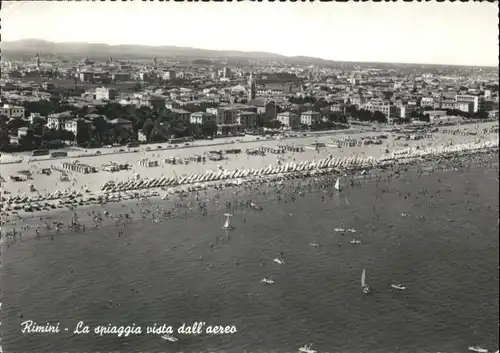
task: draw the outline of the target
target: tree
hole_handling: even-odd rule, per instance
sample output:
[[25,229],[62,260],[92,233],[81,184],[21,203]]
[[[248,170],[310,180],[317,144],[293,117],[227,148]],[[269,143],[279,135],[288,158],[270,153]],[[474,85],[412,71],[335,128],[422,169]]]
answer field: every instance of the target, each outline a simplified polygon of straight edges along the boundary
[[421,121],[426,122],[430,122],[430,118],[429,114],[424,114],[426,115],[420,114],[421,115],[417,118]]
[[150,118],[148,118],[144,123],[141,130],[142,130],[143,134],[148,138],[150,135],[154,127],[154,123],[152,119]]
[[92,122],[93,138],[101,144],[105,144],[108,127],[108,125],[105,119],[101,116],[99,116],[92,120]]
[[96,109],[98,114],[106,116],[108,119],[112,120],[118,118],[122,118],[125,114],[125,108],[121,105],[117,103],[111,102],[101,106],[97,106]]
[[317,100],[317,98],[315,97],[310,96],[300,97],[295,97],[293,96],[289,98],[289,102],[293,103],[294,104],[302,104],[309,103],[314,104]]
[[129,142],[133,139],[133,137],[130,131],[122,126],[117,124],[117,125],[112,126],[111,131],[112,137],[112,141],[117,143],[121,145],[125,144]]
[[142,90],[142,85],[140,83],[136,83],[132,88],[133,93],[134,92],[138,92]]
[[313,123],[310,127],[310,129],[313,131],[318,131],[323,130],[325,129],[325,125],[321,122],[317,122]]
[[19,145],[25,150],[30,150],[36,147],[35,144],[33,131],[32,129],[28,129],[25,135],[21,136],[21,137],[19,140]]
[[410,117],[413,118],[419,118],[421,114],[417,111],[415,110],[410,112]]
[[216,121],[209,120],[211,121],[207,121],[203,122],[202,127],[202,132],[203,136],[212,136],[216,135],[217,131],[217,126],[215,122]]
[[173,135],[176,137],[184,137],[189,136],[189,130],[187,126],[180,122],[177,122],[170,126],[171,127],[167,130],[169,131],[169,135]]
[[200,104],[194,105],[188,105],[183,108],[191,113],[202,111],[206,111],[207,108],[213,108],[217,107],[217,104],[213,103],[205,102],[201,102]]
[[32,113],[38,113],[42,116],[47,116],[50,114],[55,112],[57,103],[51,101],[45,100],[42,100],[38,101],[31,101],[23,102],[22,105],[25,109],[26,114],[29,115]]
[[165,107],[162,107],[153,113],[157,116],[155,117],[161,122],[171,122],[174,118],[173,112]]
[[19,119],[15,118],[17,119],[12,119],[7,122],[7,125],[8,129],[13,130],[17,130],[22,127],[27,127],[28,125],[29,124],[25,121],[21,119]]
[[150,133],[147,137],[148,141],[157,142],[163,142],[168,140],[168,131],[166,126],[161,125],[159,121],[154,121],[154,126]]
[[278,120],[275,119],[271,120],[265,121],[263,126],[270,129],[280,129],[282,126],[281,122]]
[[347,123],[347,119],[343,113],[337,111],[335,112],[328,112],[326,115],[327,118],[329,122],[339,123],[343,123],[343,124]]
[[84,123],[85,124],[81,124],[78,128],[76,139],[78,145],[85,146],[87,147],[92,145],[92,129],[90,124]]
[[34,118],[32,124],[31,123],[31,127],[33,130],[35,135],[40,136],[44,133],[43,132],[45,125],[45,120],[44,120],[40,118]]
[[7,117],[3,116],[0,116],[0,150],[2,151],[6,150],[9,146],[10,140],[8,130],[6,123]]
[[385,123],[387,120],[386,115],[378,111],[375,111],[373,115],[373,121],[375,121],[381,123]]

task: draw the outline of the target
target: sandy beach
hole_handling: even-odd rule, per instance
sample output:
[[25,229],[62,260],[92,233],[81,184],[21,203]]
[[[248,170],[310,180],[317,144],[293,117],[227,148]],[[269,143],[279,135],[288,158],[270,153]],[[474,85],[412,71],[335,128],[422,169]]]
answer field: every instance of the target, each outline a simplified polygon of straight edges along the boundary
[[[498,133],[492,133],[477,135],[453,135],[439,131],[422,140],[396,140],[396,134],[380,132],[368,132],[353,134],[340,134],[296,139],[266,140],[244,143],[235,142],[224,146],[210,147],[212,146],[181,148],[157,151],[151,144],[151,151],[146,151],[75,158],[43,159],[37,160],[33,157],[25,157],[23,163],[0,164],[0,176],[3,177],[2,189],[12,194],[22,194],[51,193],[57,190],[72,189],[78,191],[86,189],[92,192],[98,192],[107,180],[124,181],[133,179],[137,173],[140,178],[171,177],[180,177],[184,175],[220,169],[235,170],[245,168],[264,168],[270,165],[277,165],[279,157],[282,163],[290,162],[311,161],[331,156],[339,158],[354,156],[363,157],[380,157],[388,150],[392,152],[406,148],[418,146],[422,148],[468,143],[498,139]],[[242,154],[227,154],[223,160],[219,161],[193,162],[186,164],[167,164],[164,159],[173,157],[186,158],[196,155],[202,156],[211,150],[242,149]],[[65,171],[69,178],[67,182],[61,181],[61,172],[53,169],[51,175],[41,174],[42,169],[53,168],[60,168],[63,162],[76,162],[96,167],[98,172],[87,174],[71,171]],[[275,148],[279,145],[304,146],[304,152],[289,152],[282,154],[267,153],[263,156],[253,156],[243,153],[248,149],[257,149],[261,147]],[[381,140],[382,144],[339,148],[334,145],[336,141],[347,138],[359,140],[369,137],[374,137],[385,134],[388,139]],[[492,122],[473,126],[467,125],[449,128],[447,130],[475,131],[493,127]],[[111,162],[117,162],[121,164],[129,164],[130,169],[117,172],[107,172],[100,169]],[[32,180],[25,182],[10,181],[10,175],[15,175],[24,170],[30,171]],[[148,167],[139,165],[139,161],[145,159],[158,161],[158,167]],[[323,143],[326,147],[314,148],[314,143]],[[37,191],[30,192],[30,185]]]
[[[433,132],[428,131],[418,139],[409,138],[411,134],[378,131],[349,134],[338,134],[299,138],[269,139],[250,142],[236,142],[225,145],[194,147],[132,152],[120,154],[105,154],[76,158],[60,158],[56,159],[25,157],[22,163],[8,163],[0,165],[3,206],[1,212],[5,223],[12,215],[43,212],[63,208],[71,208],[105,202],[120,202],[124,199],[167,196],[160,188],[173,193],[172,187],[195,184],[199,187],[228,185],[231,180],[241,181],[240,177],[256,182],[277,181],[284,175],[291,173],[300,178],[334,172],[346,173],[350,167],[340,162],[335,170],[335,160],[350,158],[349,165],[353,166],[361,161],[390,159],[407,163],[415,153],[423,152],[427,159],[435,154],[433,149],[442,150],[446,147],[452,154],[455,148],[468,150],[471,145],[475,149],[488,142],[498,146],[498,132],[493,123],[446,127]],[[103,167],[113,162],[123,165],[128,163],[128,169],[114,172],[105,171]],[[76,163],[93,167],[96,172],[87,174],[70,169]],[[222,151],[223,160],[210,160],[209,151]],[[250,155],[245,151],[263,149],[266,153],[259,155]],[[289,146],[290,150],[273,153],[279,146]],[[194,155],[205,157],[203,161],[188,161]],[[175,158],[184,162],[174,164],[168,163],[167,158]],[[378,144],[363,144],[367,139],[378,140]],[[157,181],[171,178],[172,182],[160,185]],[[130,188],[126,185],[139,182],[143,186]],[[241,149],[240,153],[224,153],[231,149]],[[144,160],[154,161],[155,166],[146,166]],[[198,178],[212,173],[214,179]],[[375,167],[370,163],[362,162],[365,168]],[[308,163],[310,168],[295,168]],[[261,171],[249,174],[250,170]],[[118,193],[132,191],[126,195]],[[188,180],[188,176],[197,178]],[[122,185],[116,188],[112,185]]]

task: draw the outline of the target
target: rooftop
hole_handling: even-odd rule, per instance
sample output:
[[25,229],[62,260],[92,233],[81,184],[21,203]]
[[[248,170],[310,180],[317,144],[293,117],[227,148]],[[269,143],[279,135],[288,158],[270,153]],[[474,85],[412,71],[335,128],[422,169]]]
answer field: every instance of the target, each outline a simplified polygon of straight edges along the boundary
[[303,115],[320,115],[320,113],[315,111],[309,110],[310,111],[306,111],[301,114]]
[[127,124],[131,124],[132,122],[126,119],[121,118],[117,118],[110,121],[111,124],[123,124],[123,125]]
[[171,109],[172,112],[178,114],[189,114],[191,113],[187,111],[182,109],[177,109],[173,108],[175,109]]
[[70,111],[66,111],[64,112],[51,114],[48,116],[49,118],[62,119],[67,119],[72,117],[72,112]]

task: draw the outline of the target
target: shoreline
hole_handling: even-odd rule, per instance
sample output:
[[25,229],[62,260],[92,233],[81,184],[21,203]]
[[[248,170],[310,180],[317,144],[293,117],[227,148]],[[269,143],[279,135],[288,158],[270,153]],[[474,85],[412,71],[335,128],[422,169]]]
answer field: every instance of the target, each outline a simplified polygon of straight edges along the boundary
[[[378,172],[382,169],[406,166],[425,161],[434,161],[442,159],[486,153],[498,150],[498,141],[489,141],[485,143],[453,146],[437,149],[432,148],[425,150],[408,149],[394,152],[377,159],[370,157],[364,159],[352,158],[336,159],[330,158],[317,161],[303,161],[299,163],[271,166],[255,170],[231,171],[223,170],[216,173],[194,175],[189,177],[152,179],[145,184],[143,180],[118,184],[107,182],[99,192],[80,193],[72,192],[58,192],[47,195],[40,194],[35,198],[24,196],[2,198],[3,203],[8,207],[2,207],[2,214],[8,217],[14,212],[24,211],[23,213],[36,215],[45,211],[60,209],[64,207],[90,206],[97,204],[115,202],[121,202],[125,199],[138,199],[156,197],[160,197],[160,190],[167,191],[162,198],[178,193],[184,193],[192,191],[269,182],[281,182],[286,180],[301,179],[318,176],[333,175],[341,176],[354,175],[359,172],[373,171]],[[42,202],[44,207],[38,207]]]
[[[227,185],[221,188],[211,188],[199,189],[186,192],[173,193],[167,198],[160,197],[159,193],[153,194],[139,198],[117,198],[111,201],[100,204],[86,204],[72,209],[64,208],[52,210],[47,212],[23,213],[12,215],[3,227],[5,231],[2,237],[2,242],[16,239],[9,233],[14,229],[21,227],[22,231],[22,238],[34,232],[35,227],[55,223],[66,224],[67,219],[78,219],[78,222],[87,226],[88,231],[92,232],[93,225],[97,228],[113,226],[118,229],[124,229],[128,223],[148,219],[157,222],[164,222],[174,218],[182,218],[198,214],[204,215],[201,203],[211,203],[210,212],[213,212],[213,206],[219,212],[227,212],[223,205],[229,203],[249,206],[248,202],[263,195],[269,200],[273,200],[292,195],[298,195],[306,191],[332,190],[337,174],[325,173],[298,179],[278,180],[269,181],[262,179],[253,183],[236,185]],[[442,160],[432,159],[412,164],[401,164],[396,167],[375,169],[366,174],[360,174],[358,170],[345,171],[342,177],[342,191],[347,191],[351,188],[372,182],[389,182],[393,178],[412,178],[417,176],[457,170],[466,170],[470,168],[482,168],[494,165],[498,170],[498,153],[489,150]],[[57,233],[47,227],[47,233],[42,235],[37,233],[34,237],[52,237]],[[98,224],[93,216],[102,214],[111,216],[101,217]],[[68,232],[81,232],[81,229],[71,229],[68,223]],[[67,233],[65,228],[62,234]]]
[[[385,145],[365,145],[362,134],[355,147],[338,147],[328,144],[322,148],[297,145],[287,145],[277,154],[267,152],[261,156],[251,156],[244,153],[225,155],[225,159],[217,161],[187,162],[188,156],[184,155],[185,162],[178,164],[165,163],[154,168],[142,165],[140,160],[137,167],[133,161],[124,160],[118,163],[129,162],[129,169],[111,173],[102,170],[96,173],[83,174],[73,170],[64,170],[55,165],[42,162],[27,164],[26,180],[22,182],[2,182],[2,206],[1,211],[4,218],[16,213],[37,215],[67,208],[97,205],[103,202],[121,202],[124,198],[133,199],[167,197],[174,194],[207,189],[275,182],[329,175],[337,176],[360,173],[366,174],[370,172],[378,173],[382,170],[398,168],[427,161],[435,161],[498,150],[498,134],[478,128],[477,136],[468,133],[426,137],[418,143],[407,138],[401,149],[396,139],[389,137]],[[58,180],[59,175],[72,181],[71,185]],[[280,140],[269,140],[267,144],[279,146]],[[45,167],[50,167],[51,173],[44,175]],[[369,140],[375,138],[367,132],[365,138]],[[350,144],[350,137],[346,137],[345,143]],[[297,147],[303,148],[299,151],[294,151]],[[23,171],[17,171],[18,175],[22,175]],[[227,147],[239,147],[231,144]]]

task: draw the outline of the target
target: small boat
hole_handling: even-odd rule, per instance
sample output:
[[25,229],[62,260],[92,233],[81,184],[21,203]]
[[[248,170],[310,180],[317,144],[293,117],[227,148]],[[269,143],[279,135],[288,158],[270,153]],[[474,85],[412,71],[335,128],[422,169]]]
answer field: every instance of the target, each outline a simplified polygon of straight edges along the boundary
[[257,210],[261,211],[262,209],[263,211],[263,207],[253,202],[251,202],[250,205],[251,208]]
[[351,229],[347,229],[347,232],[356,233],[356,230],[353,228],[349,228]]
[[273,261],[281,265],[286,263],[284,261],[284,260],[279,257],[278,257],[274,259],[273,260]]
[[311,242],[309,245],[314,247],[318,247],[319,245],[319,244],[315,242]]
[[392,284],[391,287],[398,290],[402,291],[406,289],[406,287],[400,284]]
[[299,348],[298,350],[299,352],[308,353],[316,353],[316,350],[314,350],[310,347],[313,345],[304,345],[304,346]]
[[222,229],[227,230],[233,230],[235,227],[231,224],[230,219],[231,216],[232,218],[232,214],[228,213],[226,213],[225,216],[226,216],[226,220],[223,226],[222,225]]
[[312,344],[308,344],[310,345],[304,345],[304,346],[299,348],[298,351],[304,353],[316,353],[316,350],[314,350],[310,347],[312,347]]
[[167,335],[160,336],[163,338],[163,339],[171,342],[177,342],[178,340],[178,338],[177,338],[172,335],[167,334]]
[[353,239],[349,241],[351,242],[349,243],[354,244],[361,244],[361,241]]
[[471,346],[467,349],[470,351],[476,352],[479,353],[488,353],[488,350],[478,346]]
[[334,186],[334,187],[337,191],[341,191],[340,180],[341,179],[337,178],[336,182]]
[[362,290],[364,294],[370,294],[371,292],[370,288],[366,283],[366,271],[364,268],[362,273],[361,280],[361,284]]
[[335,228],[334,231],[337,232],[345,232],[345,229],[341,228]]
[[271,280],[273,279],[269,277],[265,277],[259,282],[266,284],[274,284],[274,280]]

